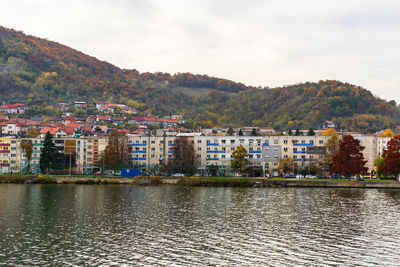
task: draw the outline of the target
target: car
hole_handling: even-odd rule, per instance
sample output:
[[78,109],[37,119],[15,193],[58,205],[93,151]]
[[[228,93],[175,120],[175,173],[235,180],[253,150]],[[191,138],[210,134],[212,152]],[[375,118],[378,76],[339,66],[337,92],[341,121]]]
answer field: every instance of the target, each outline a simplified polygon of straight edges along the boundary
[[308,178],[311,179],[309,178],[314,179],[318,177],[314,175],[306,175],[307,176],[304,178]]
[[335,174],[333,175],[329,178],[336,179],[344,179],[345,177],[338,174]]
[[185,177],[185,175],[181,173],[176,173],[171,176],[173,177]]
[[295,178],[295,175],[291,174],[287,174],[283,177],[286,178]]
[[296,178],[304,178],[304,176],[300,174],[298,174],[297,173]]

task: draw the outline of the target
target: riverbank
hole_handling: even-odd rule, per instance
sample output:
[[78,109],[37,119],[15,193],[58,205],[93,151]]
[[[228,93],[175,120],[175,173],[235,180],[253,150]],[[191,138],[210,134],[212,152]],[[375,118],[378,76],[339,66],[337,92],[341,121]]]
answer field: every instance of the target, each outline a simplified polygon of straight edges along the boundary
[[222,177],[209,177],[203,178],[199,177],[191,178],[152,177],[142,177],[128,178],[92,176],[80,176],[76,177],[64,176],[24,175],[2,175],[0,178],[0,183],[13,183],[36,184],[117,184],[140,185],[166,185],[189,186],[227,187],[268,187],[272,188],[291,187],[310,187],[333,188],[373,188],[400,189],[400,183],[393,180],[389,180],[385,181],[381,180],[351,181],[340,179],[294,179],[274,178],[270,179],[262,178],[244,178]]

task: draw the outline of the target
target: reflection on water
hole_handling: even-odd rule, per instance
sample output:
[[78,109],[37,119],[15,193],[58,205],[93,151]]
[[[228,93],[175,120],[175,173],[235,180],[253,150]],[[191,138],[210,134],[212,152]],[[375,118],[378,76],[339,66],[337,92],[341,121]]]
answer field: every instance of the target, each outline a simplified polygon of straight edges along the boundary
[[51,265],[181,265],[239,265],[243,266],[288,265],[304,266],[327,265],[347,265],[364,266],[377,265],[392,266],[400,263],[400,191],[387,190],[287,188],[277,189],[255,188],[158,187],[140,187],[116,185],[2,185],[0,192],[0,265],[42,265],[47,263]]

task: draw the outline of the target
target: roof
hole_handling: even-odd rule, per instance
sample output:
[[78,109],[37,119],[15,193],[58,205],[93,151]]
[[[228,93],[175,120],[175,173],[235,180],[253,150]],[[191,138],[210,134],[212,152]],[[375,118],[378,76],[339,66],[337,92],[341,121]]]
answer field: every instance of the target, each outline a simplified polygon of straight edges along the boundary
[[45,133],[50,132],[51,135],[54,135],[57,131],[58,133],[59,128],[50,128],[46,127],[48,128],[44,128],[40,130],[40,134],[47,134]]
[[111,116],[107,115],[98,115],[97,118],[97,120],[111,120]]

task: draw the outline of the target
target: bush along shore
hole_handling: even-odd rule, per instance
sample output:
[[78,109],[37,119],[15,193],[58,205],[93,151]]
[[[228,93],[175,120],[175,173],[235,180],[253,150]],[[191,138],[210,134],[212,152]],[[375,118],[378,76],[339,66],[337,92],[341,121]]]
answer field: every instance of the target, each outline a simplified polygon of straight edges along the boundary
[[269,187],[273,188],[290,187],[305,187],[340,188],[377,188],[400,189],[400,183],[393,180],[369,180],[361,181],[338,179],[303,179],[265,178],[249,178],[227,177],[187,177],[183,178],[161,177],[143,177],[139,176],[134,178],[128,178],[93,176],[58,176],[36,175],[0,175],[0,183],[46,184],[87,184],[100,185],[115,184],[138,185],[151,185],[155,186],[162,185],[191,186],[224,187]]

